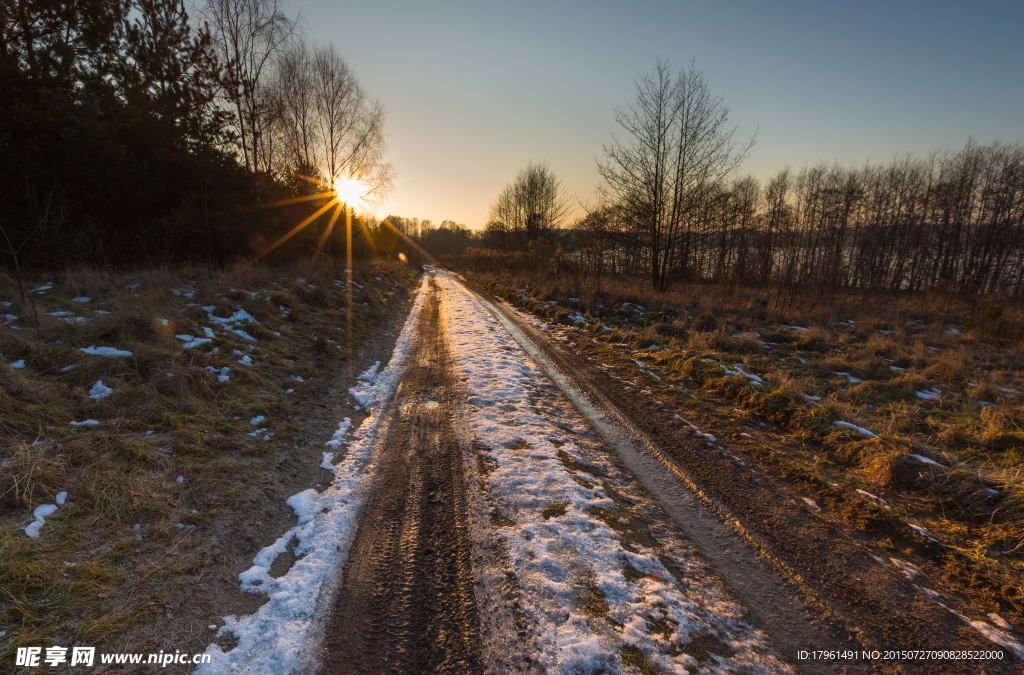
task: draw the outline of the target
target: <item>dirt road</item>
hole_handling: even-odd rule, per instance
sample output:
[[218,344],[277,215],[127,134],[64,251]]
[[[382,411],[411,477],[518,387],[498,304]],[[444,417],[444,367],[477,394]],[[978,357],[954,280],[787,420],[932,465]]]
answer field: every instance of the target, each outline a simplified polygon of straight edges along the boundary
[[[201,673],[286,672],[356,673],[638,673],[749,672],[850,673],[883,672],[1018,672],[1010,651],[974,632],[935,628],[918,638],[911,622],[902,630],[895,615],[872,621],[823,595],[760,534],[703,486],[704,479],[687,469],[573,366],[572,359],[559,357],[538,328],[446,272],[429,269],[390,363],[380,374],[372,367],[351,395],[371,413],[352,435],[343,421],[323,465],[336,475],[329,490],[291,503],[300,517],[295,566],[264,589],[272,598],[257,614],[226,626],[240,641],[233,651],[214,650],[215,662]],[[866,658],[864,652],[933,647],[944,634],[951,649],[1001,650],[1002,657],[978,662]],[[711,453],[696,467],[717,463],[722,453]],[[906,644],[885,643],[894,634]]]
[[439,299],[435,285],[420,312],[417,340],[409,356],[409,364],[388,411],[380,442],[386,451],[342,575],[342,582],[326,641],[322,673],[482,673],[479,615],[473,596],[465,480],[461,447],[453,430],[454,384],[447,344],[439,327]]

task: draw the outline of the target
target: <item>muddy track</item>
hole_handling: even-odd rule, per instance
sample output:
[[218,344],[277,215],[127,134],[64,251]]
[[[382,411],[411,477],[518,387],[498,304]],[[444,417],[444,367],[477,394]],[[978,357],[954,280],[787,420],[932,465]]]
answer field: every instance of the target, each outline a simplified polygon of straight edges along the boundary
[[439,321],[439,302],[435,286],[424,304],[419,321],[417,342],[410,356],[408,369],[384,419],[385,431],[379,439],[382,465],[362,512],[324,644],[321,672],[327,675],[350,673],[483,673],[479,614],[474,601],[463,454],[453,429],[454,385],[451,362]]

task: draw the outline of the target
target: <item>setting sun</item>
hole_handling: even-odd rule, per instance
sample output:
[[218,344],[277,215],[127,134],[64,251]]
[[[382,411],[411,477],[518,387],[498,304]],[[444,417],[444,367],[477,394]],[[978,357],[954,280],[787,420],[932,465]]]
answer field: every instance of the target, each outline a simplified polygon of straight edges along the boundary
[[352,178],[337,178],[334,183],[334,190],[337,197],[338,201],[346,204],[350,206],[358,206],[365,195],[365,187],[359,180]]

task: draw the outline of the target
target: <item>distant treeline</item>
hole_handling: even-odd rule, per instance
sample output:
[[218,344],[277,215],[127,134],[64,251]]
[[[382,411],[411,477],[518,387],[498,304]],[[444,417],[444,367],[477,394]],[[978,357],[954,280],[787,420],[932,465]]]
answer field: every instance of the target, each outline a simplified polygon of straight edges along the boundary
[[980,145],[972,140],[959,150],[936,152],[925,158],[904,157],[858,168],[821,164],[795,172],[785,167],[763,183],[738,171],[757,137],[738,142],[722,99],[711,94],[702,72],[691,66],[674,74],[667,61],[659,61],[653,73],[638,78],[634,103],[615,112],[621,135],[612,137],[597,164],[599,202],[574,224],[566,224],[568,198],[547,164],[528,164],[491,205],[491,220],[479,240],[485,248],[501,251],[530,251],[529,256],[475,256],[486,264],[555,265],[578,274],[625,272],[647,278],[657,292],[683,281],[771,285],[804,290],[925,291],[1024,296],[1024,147],[1021,143]]
[[[672,250],[667,271],[671,281],[708,281],[764,285],[777,284],[825,289],[902,290],[936,290],[1024,297],[1024,146],[978,145],[972,142],[960,150],[935,154],[925,159],[905,157],[883,164],[855,168],[821,164],[799,170],[782,169],[763,184],[751,177],[738,178],[702,194],[671,239],[660,244]],[[614,271],[650,275],[654,245],[647,220],[623,203],[596,208],[561,238],[577,264],[595,272]]]

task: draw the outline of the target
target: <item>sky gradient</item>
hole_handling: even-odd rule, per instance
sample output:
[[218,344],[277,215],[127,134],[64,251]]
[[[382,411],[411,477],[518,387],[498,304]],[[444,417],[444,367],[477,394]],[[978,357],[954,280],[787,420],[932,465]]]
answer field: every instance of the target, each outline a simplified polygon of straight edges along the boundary
[[785,165],[797,168],[822,161],[856,165],[963,145],[971,135],[981,143],[1024,140],[1024,3],[1017,1],[973,5],[933,2],[781,3],[691,2],[456,2],[292,0],[314,41],[335,43],[369,94],[386,105],[388,157],[398,173],[394,191],[376,214],[456,221],[477,230],[486,223],[489,204],[529,160],[546,160],[577,200],[593,204],[598,177],[594,162],[616,129],[614,109],[633,102],[637,75],[652,72],[660,55],[677,70],[691,62],[703,72],[713,94],[723,96],[741,140],[758,131],[757,143],[740,172],[764,179]]

